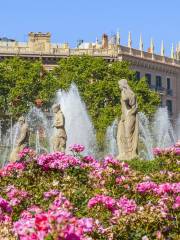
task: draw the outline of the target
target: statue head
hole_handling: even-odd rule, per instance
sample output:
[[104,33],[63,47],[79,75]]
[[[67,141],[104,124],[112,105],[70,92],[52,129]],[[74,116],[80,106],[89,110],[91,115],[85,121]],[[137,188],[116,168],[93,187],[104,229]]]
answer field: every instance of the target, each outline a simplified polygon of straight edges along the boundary
[[61,110],[60,104],[54,104],[52,107],[53,113],[57,113],[60,109]]
[[22,125],[25,123],[25,119],[22,115],[20,118],[19,116],[18,122],[21,126]]
[[118,81],[119,87],[122,91],[123,88],[128,88],[129,87],[128,82],[126,79],[122,79]]

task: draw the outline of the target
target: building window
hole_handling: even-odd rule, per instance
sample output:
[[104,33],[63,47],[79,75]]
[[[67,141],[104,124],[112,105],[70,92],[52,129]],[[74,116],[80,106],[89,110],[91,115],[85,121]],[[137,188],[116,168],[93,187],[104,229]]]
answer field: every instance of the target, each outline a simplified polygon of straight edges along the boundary
[[167,90],[167,95],[172,96],[173,96],[173,90],[171,88],[171,79],[169,78],[167,78],[167,88],[166,92]]
[[147,82],[150,87],[151,85],[151,74],[147,73],[146,72],[145,77]]
[[172,115],[172,101],[170,100],[166,100],[166,104],[168,111],[169,114]]
[[160,99],[160,105],[158,106],[163,107],[164,104],[163,103],[162,95],[159,95]]
[[171,82],[170,78],[167,78],[167,88],[168,90],[171,89]]
[[162,88],[162,80],[161,76],[156,76],[156,88],[157,90],[161,90]]
[[140,78],[140,72],[138,71],[136,71],[135,76],[136,80],[138,80],[139,82]]

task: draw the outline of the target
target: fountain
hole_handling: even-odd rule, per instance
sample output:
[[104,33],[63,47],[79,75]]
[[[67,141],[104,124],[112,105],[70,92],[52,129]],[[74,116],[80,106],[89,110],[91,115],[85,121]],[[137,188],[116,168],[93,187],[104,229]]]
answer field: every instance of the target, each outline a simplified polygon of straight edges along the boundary
[[53,129],[52,131],[52,123],[50,119],[48,120],[46,116],[41,109],[36,107],[32,107],[28,113],[27,116],[27,121],[31,132],[30,137],[30,147],[31,147],[35,148],[37,153],[45,152],[49,152],[52,150],[52,146],[51,141]]
[[[138,115],[139,121],[139,157],[145,159],[150,160],[154,158],[153,152],[153,148],[156,147],[164,148],[170,146],[174,144],[178,138],[180,134],[179,126],[180,124],[177,124],[176,129],[177,134],[175,134],[175,130],[173,128],[170,120],[169,119],[167,108],[160,107],[156,112],[152,121],[149,121],[145,114],[141,112],[140,111]],[[114,130],[114,127],[115,123],[113,123],[107,130],[106,139],[109,143],[108,153],[111,154],[115,156],[116,154],[116,150],[114,150],[116,145],[116,135],[112,134]],[[178,123],[180,123],[180,116],[177,122]],[[112,140],[107,140],[110,139]]]
[[5,165],[9,157],[11,152],[15,145],[15,142],[19,132],[19,126],[16,122],[16,125],[15,123],[13,127],[11,123],[11,126],[7,131],[5,135],[6,136],[2,136],[2,148],[0,152],[1,157],[0,162],[0,167]]
[[[67,153],[69,146],[75,143],[81,144],[85,146],[85,154],[91,154],[95,155],[97,150],[95,131],[87,112],[86,107],[80,96],[77,88],[75,84],[72,84],[68,92],[59,90],[56,97],[56,102],[60,104],[63,113],[65,117],[65,127],[67,135]],[[180,137],[180,115],[177,120],[176,125],[174,130],[168,116],[168,112],[166,108],[159,108],[155,114],[153,119],[149,121],[145,114],[140,112],[139,115],[139,154],[140,158],[150,160],[154,158],[153,153],[153,147],[159,147],[163,148],[174,144]],[[30,147],[35,148],[37,153],[48,152],[52,152],[52,135],[53,137],[52,119],[47,119],[47,118],[40,108],[32,107],[29,111],[26,117],[30,130]],[[18,124],[11,125],[11,128],[7,131],[5,136],[1,136],[1,146],[3,146],[3,151],[1,148],[1,161],[0,165],[4,165],[7,161],[9,157],[9,154],[14,146],[17,138],[19,129]],[[116,156],[118,152],[116,139],[117,131],[117,119],[107,128],[106,137],[106,144],[107,148],[106,153]]]
[[112,125],[107,128],[106,135],[106,153],[115,156],[118,154],[117,144],[116,140],[117,128],[118,121],[119,120],[115,119],[112,124]]
[[63,91],[59,90],[57,93],[57,97],[56,102],[60,104],[61,106],[62,111],[65,117],[65,127],[67,135],[67,147],[75,143],[81,144],[85,146],[85,153],[88,154],[94,154],[96,150],[96,140],[95,131],[92,124],[87,112],[86,107],[83,101],[82,101],[77,88],[75,84],[72,84],[68,92]]
[[[29,111],[26,117],[30,130],[30,147],[35,148],[37,152],[37,153],[46,152],[50,151],[51,145],[51,141],[52,131],[50,127],[50,121],[48,121],[45,115],[41,110],[41,109],[34,107],[32,107]],[[4,166],[8,160],[10,155],[10,153],[15,146],[16,141],[19,133],[19,124],[17,123],[16,122],[13,126],[11,122],[11,126],[7,131],[5,136],[2,136],[2,142],[1,157],[0,166]]]
[[[62,91],[60,89],[57,93],[57,98],[56,102],[60,103],[63,112],[65,117],[65,126],[67,134],[67,152],[69,146],[75,143],[78,143],[84,145],[86,150],[85,151],[86,154],[94,154],[96,150],[96,140],[95,131],[92,124],[90,119],[87,113],[86,107],[79,94],[77,87],[73,83],[68,92]],[[47,118],[40,108],[35,107],[31,107],[26,117],[27,121],[30,131],[30,147],[35,148],[37,153],[48,152],[52,152],[52,140],[53,132],[52,123],[51,119],[47,119]],[[1,153],[1,165],[3,165],[8,161],[9,155],[11,151],[14,147],[18,134],[18,124],[16,124],[9,129],[8,130],[6,136],[3,136],[3,142],[5,143],[5,147]]]
[[152,126],[152,133],[154,137],[154,142],[156,145],[156,147],[158,147],[162,148],[170,146],[174,144],[176,140],[176,137],[171,123],[168,115],[168,111],[167,108],[159,108],[156,112],[154,118],[154,120]]
[[176,121],[175,126],[176,140],[176,141],[180,140],[180,114],[179,114]]
[[38,155],[41,151],[40,141],[39,130],[36,131],[36,135],[35,142],[36,142],[35,147],[36,153],[38,153]]
[[150,160],[154,158],[153,151],[153,138],[150,127],[150,123],[148,119],[144,113],[140,112],[138,116],[139,118],[139,150],[140,148],[139,154],[141,158]]

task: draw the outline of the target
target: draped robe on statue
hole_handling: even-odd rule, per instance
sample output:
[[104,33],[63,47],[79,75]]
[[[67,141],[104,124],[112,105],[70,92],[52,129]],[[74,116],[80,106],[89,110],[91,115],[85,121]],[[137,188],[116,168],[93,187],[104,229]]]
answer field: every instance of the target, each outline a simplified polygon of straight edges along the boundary
[[122,110],[121,118],[118,125],[117,137],[117,141],[118,149],[119,153],[117,157],[120,160],[129,160],[137,157],[138,139],[138,113],[137,102],[136,97],[134,93],[128,85],[126,79],[126,82],[123,78],[123,82],[121,79],[119,82],[120,88],[122,89],[121,96],[121,112]]

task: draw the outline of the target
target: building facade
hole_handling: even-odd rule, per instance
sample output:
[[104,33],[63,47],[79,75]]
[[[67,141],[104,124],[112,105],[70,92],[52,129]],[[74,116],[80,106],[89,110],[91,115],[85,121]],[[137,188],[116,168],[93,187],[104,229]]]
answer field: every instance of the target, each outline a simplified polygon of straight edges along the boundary
[[144,52],[142,37],[140,37],[139,49],[132,48],[131,34],[129,32],[128,41],[128,46],[122,46],[120,43],[120,37],[119,33],[109,38],[107,34],[103,34],[101,42],[97,40],[93,43],[85,43],[81,41],[76,48],[70,48],[68,43],[57,44],[51,42],[51,33],[35,33],[31,32],[27,42],[10,41],[6,38],[0,38],[0,60],[1,60],[15,56],[19,56],[23,58],[32,60],[41,59],[46,69],[49,70],[53,69],[61,58],[66,58],[73,55],[78,55],[80,56],[86,54],[96,57],[102,57],[108,61],[129,61],[133,70],[135,70],[137,79],[145,77],[151,89],[158,92],[161,98],[161,106],[167,106],[171,118],[175,120],[178,116],[180,112],[180,44],[177,46],[175,52],[173,45],[171,51],[171,57],[164,56],[164,45],[162,41],[161,54],[155,54],[154,49],[154,45],[152,39],[149,50]]

